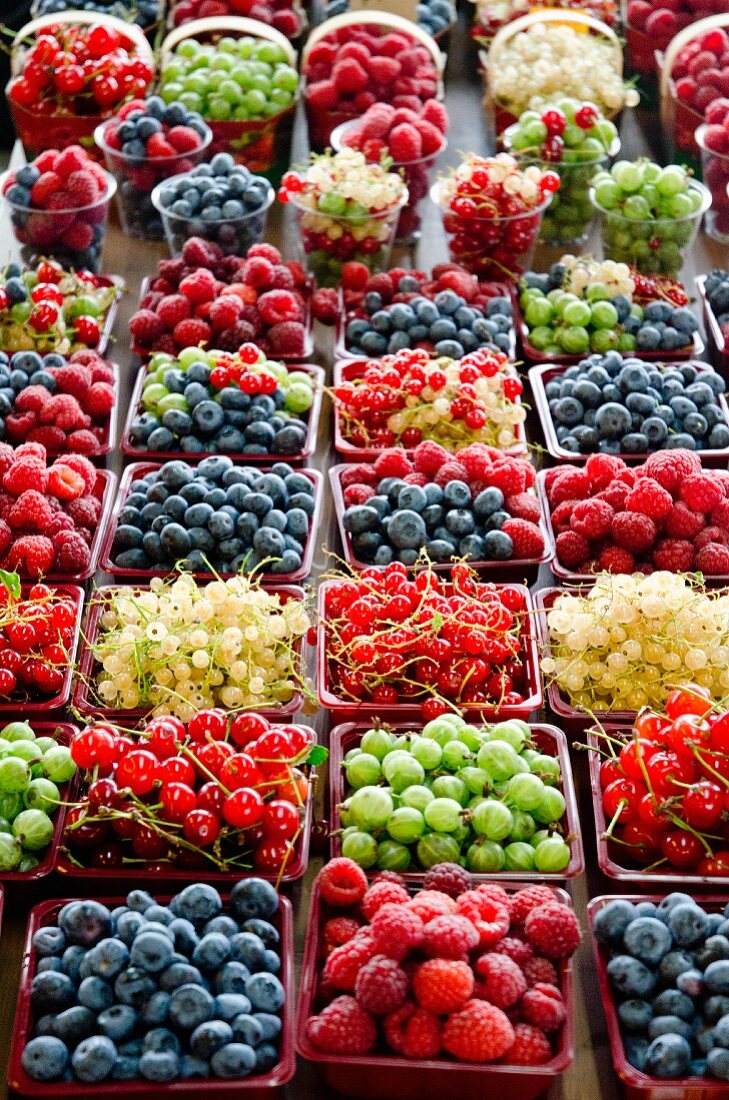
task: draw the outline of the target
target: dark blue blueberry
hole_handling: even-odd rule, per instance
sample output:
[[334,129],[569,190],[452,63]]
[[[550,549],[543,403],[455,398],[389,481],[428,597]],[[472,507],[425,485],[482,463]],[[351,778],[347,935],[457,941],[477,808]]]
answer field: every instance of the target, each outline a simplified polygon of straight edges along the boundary
[[51,1082],[62,1078],[69,1062],[69,1053],[64,1043],[52,1036],[40,1036],[30,1040],[25,1046],[22,1056],[22,1066],[26,1073],[34,1080],[44,1082]]

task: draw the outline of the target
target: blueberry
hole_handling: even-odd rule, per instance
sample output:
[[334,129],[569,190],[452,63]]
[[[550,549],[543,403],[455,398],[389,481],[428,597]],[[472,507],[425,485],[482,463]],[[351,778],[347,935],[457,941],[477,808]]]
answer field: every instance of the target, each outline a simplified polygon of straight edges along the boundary
[[228,957],[231,951],[231,945],[227,936],[219,932],[212,932],[203,936],[193,951],[192,962],[202,970],[217,970]]
[[668,913],[667,924],[673,936],[674,942],[679,946],[689,946],[706,938],[708,923],[707,914],[695,904],[682,903],[676,906]]
[[174,949],[170,938],[158,932],[142,929],[135,938],[132,944],[130,952],[130,959],[132,966],[151,973],[156,973],[165,969],[171,963]]
[[214,1076],[222,1078],[238,1078],[245,1077],[256,1068],[256,1054],[250,1046],[237,1042],[230,1042],[213,1053],[211,1060],[211,1066]]
[[650,1004],[646,1001],[638,998],[631,998],[618,1005],[617,1012],[621,1027],[628,1031],[635,1032],[645,1032],[653,1016],[653,1011]]
[[116,928],[116,935],[124,943],[129,947],[139,930],[145,922],[142,912],[131,910],[124,913],[118,918]]
[[695,1009],[693,1003],[690,998],[676,989],[668,989],[662,991],[652,1002],[653,1013],[657,1016],[676,1016],[688,1022],[692,1019]]
[[61,960],[63,972],[69,976],[73,981],[77,981],[79,976],[79,970],[82,960],[85,958],[86,952],[80,945],[71,945],[64,952]]
[[198,1025],[191,1034],[189,1044],[191,1052],[198,1057],[209,1059],[219,1050],[232,1041],[233,1033],[230,1025],[221,1020],[209,1020]]
[[203,1079],[210,1077],[210,1069],[209,1064],[206,1060],[187,1054],[183,1054],[179,1063],[179,1073],[181,1078],[186,1079]]
[[679,975],[676,980],[676,985],[679,990],[691,998],[697,997],[701,995],[704,989],[703,976],[700,970],[693,969],[684,972]]
[[29,1077],[37,1081],[47,1082],[57,1080],[63,1077],[69,1060],[69,1053],[64,1043],[52,1036],[40,1036],[30,1040],[25,1046],[22,1056],[22,1067]]
[[129,964],[130,953],[126,944],[116,938],[108,938],[100,941],[88,954],[87,959],[91,972],[102,978],[112,980]]
[[278,1011],[285,1002],[285,991],[280,981],[274,974],[262,972],[251,975],[246,984],[245,992],[254,1008],[261,1011],[272,1012]]
[[98,1013],[110,1007],[114,1000],[114,995],[111,986],[100,977],[92,976],[84,979],[80,984],[78,990],[78,1003]]
[[187,984],[203,985],[203,979],[199,970],[191,964],[182,962],[173,962],[162,974],[159,981],[161,989],[168,992]]
[[227,993],[241,993],[246,994],[246,984],[251,975],[249,970],[243,963],[236,961],[227,961],[214,976],[214,987],[216,994]]
[[480,492],[473,503],[473,513],[477,520],[482,520],[487,519],[492,516],[502,508],[504,501],[504,496],[500,489],[493,487],[489,487]]
[[661,920],[649,917],[634,919],[627,927],[623,937],[623,944],[625,949],[641,961],[651,964],[657,964],[663,956],[670,951],[672,944],[671,932]]
[[155,984],[151,977],[142,969],[135,967],[130,967],[117,976],[114,985],[114,990],[117,1000],[124,1005],[130,1006],[136,1009],[140,1008],[155,990]]
[[31,984],[31,1002],[38,1011],[51,1011],[58,1012],[72,1005],[76,999],[76,990],[73,982],[67,974],[54,971],[46,971],[35,974]]
[[242,962],[252,973],[262,968],[266,948],[260,937],[250,932],[240,932],[232,936],[230,940],[230,955],[231,959]]
[[[189,919],[193,924],[204,923],[220,913],[222,909],[222,902],[218,891],[206,884],[198,883],[186,887],[171,900],[169,907],[175,915]],[[242,886],[246,882],[256,882],[261,880],[249,879],[237,884],[231,893],[231,906],[236,915],[243,915],[237,911],[233,901],[236,888]]]
[[707,990],[712,993],[725,994],[729,994],[729,960],[722,960],[711,962],[706,969],[704,973],[704,980]]
[[729,958],[729,941],[724,934],[709,936],[702,945],[695,949],[694,953],[694,958],[697,966],[703,970],[712,962]]
[[509,560],[513,555],[513,542],[510,536],[506,533],[500,530],[489,530],[484,537],[484,554],[486,560]]
[[279,1061],[279,1053],[277,1049],[273,1044],[267,1043],[262,1043],[255,1049],[256,1065],[256,1073],[268,1073]]
[[607,972],[611,982],[619,993],[629,996],[641,998],[652,992],[656,983],[656,976],[643,962],[631,956],[621,954],[613,957],[607,964]]
[[681,1036],[673,1034],[663,1034],[653,1040],[647,1050],[645,1060],[645,1071],[648,1075],[665,1078],[685,1076],[691,1059],[691,1048],[687,1040]]
[[599,942],[615,944],[620,942],[626,929],[635,917],[635,906],[631,903],[620,898],[609,902],[596,912],[593,922],[593,933]]
[[274,1040],[280,1035],[282,1028],[282,1023],[280,1017],[268,1012],[254,1012],[253,1017],[261,1027],[263,1041],[269,1041]]
[[117,1051],[115,1045],[108,1037],[101,1035],[95,1035],[83,1040],[78,1046],[73,1053],[71,1060],[73,1071],[77,1079],[84,1082],[91,1083],[103,1081],[110,1075],[117,1057]]

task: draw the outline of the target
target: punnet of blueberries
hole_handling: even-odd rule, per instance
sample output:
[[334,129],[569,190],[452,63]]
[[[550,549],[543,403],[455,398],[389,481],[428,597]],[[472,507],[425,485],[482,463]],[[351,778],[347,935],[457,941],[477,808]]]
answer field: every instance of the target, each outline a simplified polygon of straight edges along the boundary
[[634,904],[626,899],[610,900],[593,914],[592,930],[604,953],[608,978],[613,994],[627,1061],[632,1067],[651,1077],[672,1078],[703,1076],[729,1082],[729,906],[719,902],[704,909],[686,893],[674,892],[663,898],[657,905],[647,900]]
[[169,248],[173,255],[180,255],[186,241],[191,237],[199,237],[217,243],[226,255],[245,256],[252,245],[261,241],[265,230],[268,210],[274,198],[273,188],[265,177],[252,174],[244,165],[237,164],[229,153],[219,152],[207,163],[199,164],[190,170],[162,182],[152,192],[152,203],[161,216]]
[[601,452],[616,454],[646,454],[662,449],[717,450],[729,447],[729,424],[719,398],[727,389],[723,378],[710,367],[690,362],[665,365],[650,363],[612,351],[604,355],[594,354],[561,372],[545,383],[544,390],[558,443],[562,450],[577,454]]
[[202,882],[187,886],[168,903],[159,903],[143,889],[131,890],[124,904],[111,909],[97,900],[71,901],[62,906],[54,922],[40,926],[33,939],[35,970],[30,989],[33,1033],[22,1052],[22,1068],[33,1080],[47,1083],[71,1080],[86,1083],[142,1080],[159,1084],[199,1078],[239,1079],[266,1074],[278,1063],[283,1010],[287,994],[280,978],[283,948],[277,918],[280,902],[275,889],[262,879],[250,878],[236,882],[225,905],[216,889]]
[[[446,30],[455,20],[455,9],[450,0],[422,0],[417,5],[417,21],[419,26],[429,34],[434,36]],[[341,14],[349,10],[349,0],[329,0],[325,9],[326,19]]]
[[177,567],[201,572],[234,573],[262,568],[264,572],[286,575],[301,569],[315,509],[315,482],[302,471],[294,471],[290,465],[280,462],[267,471],[255,467],[236,466],[228,456],[218,455],[204,458],[196,467],[181,460],[172,460],[158,468],[134,478],[118,515],[111,556],[118,569],[167,570]]
[[160,0],[74,0],[73,5],[67,0],[39,0],[36,15],[55,14],[66,11],[71,7],[77,10],[94,13],[119,15],[130,20],[143,28],[149,28],[161,18],[163,4]]
[[714,269],[706,277],[704,287],[706,296],[726,341],[729,336],[729,272],[723,269]]

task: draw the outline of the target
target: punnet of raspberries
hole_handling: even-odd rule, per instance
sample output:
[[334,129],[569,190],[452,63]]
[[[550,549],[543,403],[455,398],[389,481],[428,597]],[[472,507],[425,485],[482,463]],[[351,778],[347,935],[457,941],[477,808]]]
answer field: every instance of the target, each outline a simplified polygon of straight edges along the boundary
[[287,0],[175,0],[172,10],[172,20],[176,27],[195,19],[235,15],[247,17],[271,26],[290,39],[298,36],[305,27],[305,16],[297,1]]
[[[317,955],[304,963],[318,968],[317,992],[308,1008],[307,1039],[318,1051],[335,1055],[397,1054],[410,1061],[451,1057],[461,1062],[542,1065],[552,1060],[560,1044],[560,1034],[572,1008],[562,993],[562,976],[582,938],[575,912],[546,886],[532,886],[510,893],[499,885],[487,884],[448,893],[426,886],[411,893],[393,877],[369,885],[359,866],[342,857],[325,866],[317,878],[313,903],[320,920]],[[446,884],[456,883],[451,874]]]
[[281,254],[273,245],[263,243],[252,246],[246,257],[224,256],[218,244],[193,237],[185,243],[181,256],[161,261],[129,325],[135,353],[147,359],[155,350],[173,354],[185,347],[201,345],[235,353],[243,343],[253,342],[268,355],[280,359],[304,359],[310,352],[308,302],[310,286],[306,274],[297,261],[283,262]]
[[678,573],[698,571],[708,578],[729,574],[729,472],[704,468],[697,453],[679,448],[651,454],[642,465],[628,467],[620,457],[606,454],[591,455],[584,466],[561,465],[546,472],[544,486],[554,532],[557,562],[566,569],[582,575],[604,570],[615,573],[650,572],[657,569]]
[[61,574],[78,578],[87,571],[91,562],[91,545],[101,517],[102,505],[96,490],[99,473],[87,458],[80,454],[63,454],[47,467],[47,450],[40,442],[23,443],[15,450],[6,443],[0,443],[0,569],[17,571],[25,579]]

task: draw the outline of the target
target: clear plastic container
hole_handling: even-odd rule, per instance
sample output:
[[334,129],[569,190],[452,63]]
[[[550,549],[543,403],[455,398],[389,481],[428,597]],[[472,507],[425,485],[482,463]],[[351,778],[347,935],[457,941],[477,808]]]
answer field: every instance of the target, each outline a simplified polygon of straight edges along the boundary
[[620,143],[618,139],[609,154],[589,161],[553,163],[527,154],[521,154],[510,149],[521,167],[536,165],[542,172],[551,170],[560,176],[560,189],[553,193],[543,215],[539,242],[549,247],[579,246],[587,240],[595,218],[595,211],[590,199],[590,188],[593,177],[601,167],[606,167],[610,158],[619,151]]
[[606,210],[597,203],[594,196],[594,189],[590,193],[591,199],[599,215],[603,258],[631,264],[644,274],[663,274],[679,277],[687,253],[696,238],[702,218],[711,204],[711,194],[705,186],[693,179],[688,186],[693,191],[698,191],[701,197],[701,203],[696,211],[687,217],[639,220],[628,218],[618,212]]
[[154,187],[151,196],[151,202],[161,221],[168,247],[173,256],[181,255],[185,243],[191,237],[200,237],[218,244],[225,254],[244,257],[252,245],[260,242],[264,236],[269,209],[275,197],[274,189],[268,183],[265,201],[261,207],[236,218],[227,218],[217,221],[208,221],[198,216],[188,217],[175,214],[164,205],[163,196],[165,187],[179,184],[182,176],[174,176]]
[[721,372],[729,373],[729,348],[716,314],[712,307],[705,289],[706,276],[700,275],[695,280],[702,307],[709,357],[716,369]]
[[695,134],[695,140],[700,150],[701,158],[701,172],[703,180],[711,195],[711,206],[706,212],[704,226],[708,235],[721,244],[729,244],[729,153],[722,153],[711,149],[706,142],[707,127],[705,124],[698,127]]
[[107,224],[110,203],[117,189],[116,179],[107,172],[107,188],[105,194],[88,205],[63,209],[40,209],[21,205],[10,200],[4,193],[1,200],[8,208],[14,235],[21,248],[21,256],[25,262],[32,264],[40,257],[53,258],[68,269],[98,272]]
[[[560,823],[563,835],[570,838],[571,859],[563,872],[553,873],[535,872],[531,874],[507,871],[483,875],[471,873],[474,882],[497,880],[501,883],[516,881],[560,882],[581,874],[585,868],[574,782],[567,741],[563,733],[553,725],[537,723],[530,726],[530,738],[542,754],[559,759],[562,778],[560,788],[565,797],[565,813]],[[330,732],[329,778],[330,832],[330,859],[341,856],[340,818],[338,806],[345,800],[347,785],[343,765],[344,758],[350,750],[360,745],[363,735],[371,728],[370,724],[350,722],[336,726]],[[423,727],[412,723],[407,724],[395,723],[390,727],[396,735],[420,731]],[[423,868],[403,874],[406,882],[416,882],[426,873]],[[372,868],[370,874],[377,874],[377,868]]]
[[[444,136],[442,144],[438,151],[413,161],[405,162],[393,161],[389,170],[400,172],[408,189],[408,200],[400,215],[396,230],[394,243],[395,247],[405,247],[413,245],[420,239],[422,218],[420,204],[428,195],[436,162],[447,147],[447,141]],[[346,146],[346,133],[356,127],[356,121],[351,121],[336,127],[331,136],[331,143],[335,152]]]
[[700,150],[695,137],[697,129],[704,123],[703,113],[678,97],[673,76],[674,65],[681,49],[695,38],[701,38],[705,33],[717,28],[729,28],[729,13],[725,12],[694,21],[673,37],[663,53],[658,43],[653,43],[659,74],[660,118],[666,163],[682,163],[696,170],[700,168]]
[[160,158],[131,156],[109,146],[105,136],[108,122],[96,127],[94,135],[95,144],[102,150],[107,171],[113,175],[117,185],[117,209],[122,230],[126,235],[146,240],[165,240],[165,233],[161,218],[152,201],[152,194],[157,184],[164,180],[186,172],[206,158],[207,150],[212,140],[212,133],[209,128],[199,147],[188,152]]

